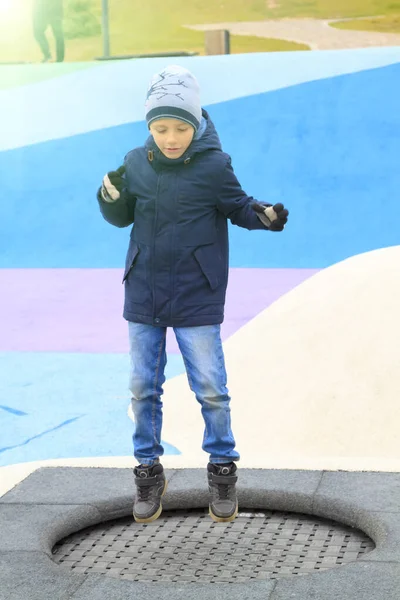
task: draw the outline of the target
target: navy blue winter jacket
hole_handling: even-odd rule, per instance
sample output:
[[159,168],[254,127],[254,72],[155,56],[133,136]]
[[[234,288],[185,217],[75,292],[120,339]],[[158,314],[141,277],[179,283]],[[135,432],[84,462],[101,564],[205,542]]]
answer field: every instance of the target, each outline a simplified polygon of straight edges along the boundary
[[125,177],[127,186],[115,203],[106,203],[97,195],[102,215],[110,223],[118,227],[125,227],[133,224],[123,280],[125,284],[124,319],[131,321],[158,326],[187,327],[222,323],[228,277],[228,217],[233,224],[249,229],[266,229],[251,207],[252,198],[243,191],[232,169],[230,157],[222,151],[218,135],[208,114],[203,109],[203,115],[207,120],[207,127],[201,138],[193,141],[181,159],[169,159],[160,153],[151,135],[145,145],[129,152],[125,158]]

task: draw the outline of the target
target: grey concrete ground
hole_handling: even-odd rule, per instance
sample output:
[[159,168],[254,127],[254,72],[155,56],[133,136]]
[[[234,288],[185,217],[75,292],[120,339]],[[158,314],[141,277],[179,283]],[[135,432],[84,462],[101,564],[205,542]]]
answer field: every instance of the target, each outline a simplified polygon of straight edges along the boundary
[[[49,468],[36,471],[0,499],[0,600],[85,600],[121,600],[150,598],[155,591],[159,600],[247,600],[313,600],[397,600],[400,596],[400,473],[386,473],[267,470],[240,470],[239,501],[241,508],[271,509],[305,513],[336,520],[364,531],[374,540],[377,548],[359,560],[342,567],[309,575],[241,584],[136,583],[93,574],[87,575],[75,574],[52,562],[52,548],[58,540],[85,527],[131,514],[133,483],[130,469],[84,468]],[[204,469],[167,470],[169,485],[163,509],[205,508],[208,501]]]

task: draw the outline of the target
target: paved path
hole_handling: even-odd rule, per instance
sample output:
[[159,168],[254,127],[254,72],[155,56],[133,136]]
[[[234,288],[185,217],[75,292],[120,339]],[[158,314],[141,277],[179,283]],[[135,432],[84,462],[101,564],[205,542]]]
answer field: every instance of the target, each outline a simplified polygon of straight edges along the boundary
[[400,46],[400,34],[367,31],[345,30],[337,29],[329,25],[337,21],[306,18],[302,19],[273,19],[265,21],[251,22],[229,22],[214,24],[192,25],[187,28],[204,31],[208,30],[225,29],[236,35],[248,35],[267,38],[282,39],[308,45],[313,50],[321,50],[386,46]]

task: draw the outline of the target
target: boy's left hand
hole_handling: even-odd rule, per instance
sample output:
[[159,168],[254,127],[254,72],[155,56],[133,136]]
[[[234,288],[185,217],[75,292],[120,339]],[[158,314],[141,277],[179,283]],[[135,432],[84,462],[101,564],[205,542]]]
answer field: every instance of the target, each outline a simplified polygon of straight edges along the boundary
[[264,203],[253,202],[251,205],[253,209],[257,214],[258,217],[267,228],[272,231],[282,231],[288,220],[289,211],[284,206],[281,202],[273,205]]

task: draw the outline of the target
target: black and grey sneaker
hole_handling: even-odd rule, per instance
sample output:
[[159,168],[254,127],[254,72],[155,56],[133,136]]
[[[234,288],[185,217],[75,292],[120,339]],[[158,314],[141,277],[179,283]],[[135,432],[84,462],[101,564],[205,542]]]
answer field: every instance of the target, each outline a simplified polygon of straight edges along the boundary
[[142,523],[148,523],[154,521],[161,515],[162,509],[161,498],[165,493],[167,486],[167,482],[165,478],[163,466],[158,463],[150,467],[140,465],[134,468],[135,482],[137,490],[133,508],[133,515],[136,521]]
[[238,512],[238,504],[235,486],[237,479],[236,472],[237,468],[234,462],[226,464],[215,464],[209,463],[207,467],[209,492],[210,493],[209,512],[212,519],[217,522],[228,522],[234,520]]

